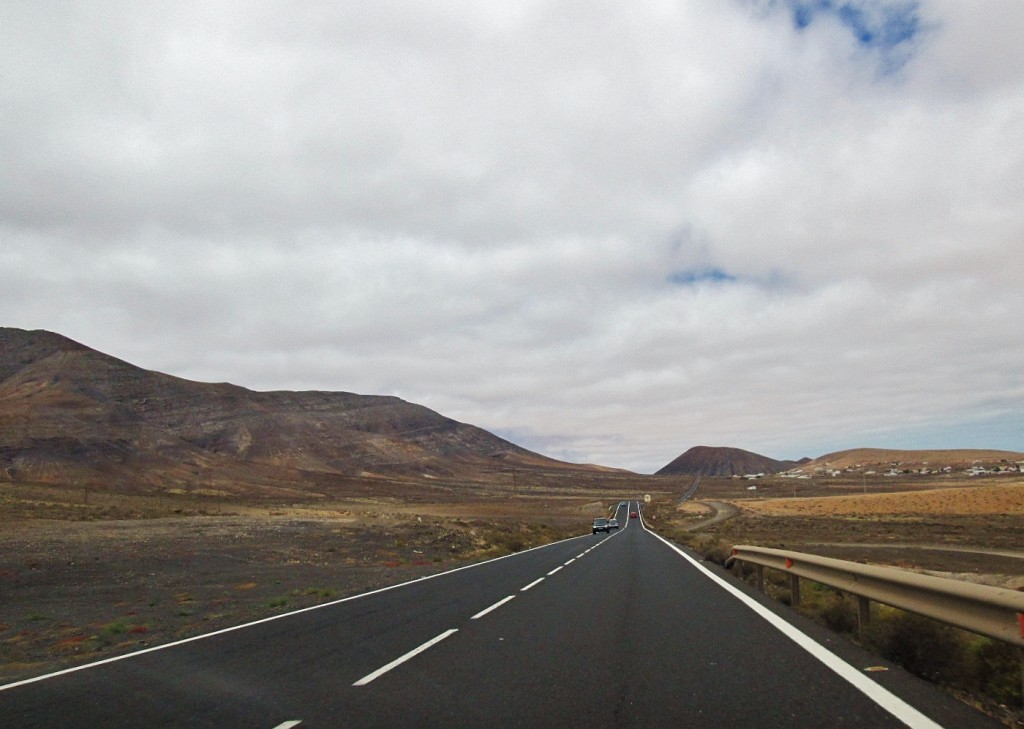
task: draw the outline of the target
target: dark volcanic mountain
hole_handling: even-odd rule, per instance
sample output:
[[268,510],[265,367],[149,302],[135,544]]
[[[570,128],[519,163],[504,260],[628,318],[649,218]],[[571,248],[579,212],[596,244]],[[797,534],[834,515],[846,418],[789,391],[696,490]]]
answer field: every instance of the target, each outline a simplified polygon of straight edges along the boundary
[[763,473],[767,474],[781,472],[797,466],[798,462],[777,460],[738,448],[694,446],[658,471],[655,475],[729,476]]
[[146,370],[103,354],[54,333],[0,327],[0,479],[11,481],[97,485],[145,491],[187,486],[228,493],[286,493],[344,479],[460,477],[505,467],[580,468],[535,454],[472,425],[460,423],[421,406],[393,397],[334,392],[255,392],[234,385],[198,383]]

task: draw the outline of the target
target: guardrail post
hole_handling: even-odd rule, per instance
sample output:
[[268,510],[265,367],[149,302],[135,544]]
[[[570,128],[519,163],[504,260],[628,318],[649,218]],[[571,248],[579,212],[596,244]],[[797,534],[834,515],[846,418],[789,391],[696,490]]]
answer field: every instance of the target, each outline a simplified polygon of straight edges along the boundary
[[800,592],[799,577],[796,573],[791,573],[790,578],[791,606],[795,608],[800,606]]
[[763,593],[765,591],[764,576],[764,566],[760,564],[755,564],[755,570],[757,586],[759,590]]
[[858,635],[860,639],[864,639],[864,634],[867,627],[870,622],[870,602],[868,598],[862,596],[858,596]]

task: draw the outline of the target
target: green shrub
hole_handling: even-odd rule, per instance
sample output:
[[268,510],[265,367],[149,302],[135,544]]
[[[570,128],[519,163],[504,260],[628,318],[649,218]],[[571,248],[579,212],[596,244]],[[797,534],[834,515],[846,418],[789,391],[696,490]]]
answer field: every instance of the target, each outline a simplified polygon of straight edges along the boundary
[[[314,596],[327,598],[332,597],[336,594],[335,590],[328,588],[311,587],[305,589],[301,594],[304,594],[308,596]],[[292,594],[300,594],[298,590]]]
[[100,632],[103,637],[110,638],[125,633],[130,629],[132,624],[128,621],[124,619],[118,619],[107,624],[102,627]]
[[857,633],[859,624],[856,601],[834,590],[820,612],[821,620],[826,626],[837,632],[848,635],[853,635]]
[[672,540],[695,551],[703,560],[712,562],[722,566],[731,555],[732,544],[712,535],[704,535],[681,531],[673,532]]
[[969,644],[967,650],[968,665],[974,690],[1004,705],[1011,706],[1021,706],[1022,702],[1020,673],[1022,669],[1019,649],[1008,644],[977,635]]
[[841,634],[856,635],[858,628],[856,600],[833,588],[808,580],[801,580],[801,611],[820,623]]
[[868,626],[863,637],[866,645],[884,657],[902,666],[914,674],[931,681],[946,685],[964,685],[966,643],[962,632],[937,621],[906,612],[889,608],[877,610],[878,616]]

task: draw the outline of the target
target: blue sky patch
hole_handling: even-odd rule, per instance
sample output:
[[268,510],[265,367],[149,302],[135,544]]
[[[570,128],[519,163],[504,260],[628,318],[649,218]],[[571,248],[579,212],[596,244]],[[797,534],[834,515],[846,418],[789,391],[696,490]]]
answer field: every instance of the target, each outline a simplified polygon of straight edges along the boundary
[[738,281],[736,277],[719,268],[708,268],[694,269],[674,272],[669,277],[669,281],[674,284],[681,285],[693,285],[704,282],[717,283],[726,283]]
[[792,13],[794,27],[800,32],[808,28],[820,17],[834,17],[852,33],[861,47],[878,52],[881,56],[884,72],[894,72],[903,66],[909,58],[912,41],[921,33],[923,27],[919,12],[919,3],[915,0],[900,0],[888,2],[884,0],[785,0]]

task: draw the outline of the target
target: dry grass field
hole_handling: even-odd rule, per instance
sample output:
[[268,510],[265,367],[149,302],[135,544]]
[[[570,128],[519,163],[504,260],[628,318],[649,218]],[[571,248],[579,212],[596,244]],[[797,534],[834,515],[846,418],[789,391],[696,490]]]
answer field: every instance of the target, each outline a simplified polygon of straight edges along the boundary
[[804,516],[827,517],[919,515],[939,516],[944,515],[1024,515],[1024,482],[1017,481],[1013,483],[972,487],[940,488],[924,491],[800,498],[748,499],[734,502],[745,510],[753,513],[774,516]]

